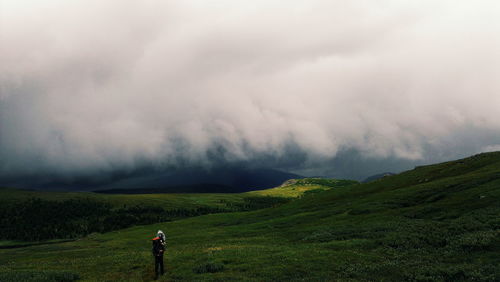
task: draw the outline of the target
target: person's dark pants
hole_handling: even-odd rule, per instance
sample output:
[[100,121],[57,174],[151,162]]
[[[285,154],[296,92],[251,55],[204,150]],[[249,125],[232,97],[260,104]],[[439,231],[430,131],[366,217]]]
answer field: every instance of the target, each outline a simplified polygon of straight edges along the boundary
[[163,258],[163,254],[160,255],[156,256],[155,257],[155,273],[157,278],[160,274],[163,275],[164,273],[164,267]]

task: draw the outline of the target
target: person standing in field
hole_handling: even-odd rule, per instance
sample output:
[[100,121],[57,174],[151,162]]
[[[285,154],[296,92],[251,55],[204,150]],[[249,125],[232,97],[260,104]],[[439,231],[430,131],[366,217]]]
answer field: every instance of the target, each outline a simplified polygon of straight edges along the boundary
[[164,274],[164,268],[163,257],[165,249],[165,237],[164,233],[160,230],[159,230],[156,237],[152,239],[153,244],[152,251],[153,255],[155,258],[155,270],[156,280],[159,276]]

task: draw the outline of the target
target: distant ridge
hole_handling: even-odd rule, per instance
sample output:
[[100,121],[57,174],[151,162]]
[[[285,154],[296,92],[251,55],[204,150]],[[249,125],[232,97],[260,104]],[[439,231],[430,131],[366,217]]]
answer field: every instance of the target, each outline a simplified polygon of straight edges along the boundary
[[382,173],[370,176],[363,180],[362,183],[365,183],[373,181],[386,177],[396,175],[395,173],[389,172],[385,172],[383,173]]
[[94,187],[93,190],[99,193],[124,193],[128,194],[147,193],[237,193],[270,188],[278,186],[287,180],[292,179],[299,179],[304,177],[299,175],[271,169],[251,169],[229,168],[227,169],[216,169],[208,171],[206,170],[196,169],[154,173],[142,176],[130,178],[126,178],[104,186],[98,187]]
[[129,189],[149,189],[140,192],[153,193],[234,193],[265,189],[278,186],[288,179],[299,179],[303,176],[278,170],[265,168],[221,167],[208,169],[201,167],[194,167],[190,168],[179,168],[159,170],[152,168],[145,168],[131,172],[119,172],[109,175],[97,175],[74,179],[62,179],[48,175],[44,178],[28,178],[16,182],[0,180],[0,186],[49,191],[99,191]]

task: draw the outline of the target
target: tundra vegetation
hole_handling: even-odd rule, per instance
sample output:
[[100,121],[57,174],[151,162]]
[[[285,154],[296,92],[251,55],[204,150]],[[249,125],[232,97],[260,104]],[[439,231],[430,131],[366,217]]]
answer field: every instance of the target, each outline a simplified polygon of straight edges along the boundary
[[[153,280],[153,259],[150,252],[150,240],[158,229],[165,231],[167,238],[166,275],[160,278],[166,281],[187,280],[225,281],[230,280],[259,281],[285,280],[296,281],[302,280],[315,281],[333,280],[344,281],[375,280],[398,281],[500,281],[500,152],[478,155],[460,160],[422,167],[367,183],[322,179],[296,179],[273,189],[237,194],[183,194],[105,195],[90,193],[52,193],[1,189],[2,229],[0,252],[0,281],[71,281],[80,279],[84,281]],[[44,222],[48,235],[42,238],[30,236],[32,230],[23,230],[14,223],[31,224],[30,220]],[[118,223],[107,228],[106,222],[114,222],[129,218],[126,229]],[[83,226],[80,232],[66,233],[79,224]],[[67,227],[59,222],[63,215],[67,215]],[[44,211],[33,216],[35,208]],[[22,213],[33,215],[31,220]],[[72,212],[70,206],[80,207]]]

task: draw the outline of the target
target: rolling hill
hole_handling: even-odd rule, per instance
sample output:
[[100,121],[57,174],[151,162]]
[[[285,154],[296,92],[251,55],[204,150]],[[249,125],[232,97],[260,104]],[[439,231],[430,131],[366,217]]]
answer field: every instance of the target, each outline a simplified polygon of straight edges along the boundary
[[363,180],[362,182],[365,183],[373,181],[386,177],[390,176],[395,175],[395,173],[387,172],[383,172],[385,173],[376,174],[368,177]]
[[[150,225],[138,226],[103,234],[93,234],[76,241],[0,250],[0,280],[32,279],[89,280],[122,280],[137,281],[153,279],[153,266],[149,240],[159,228],[167,234],[166,275],[160,279],[167,281],[191,280],[218,281],[236,280],[253,281],[332,281],[370,281],[374,280],[399,281],[498,281],[500,277],[500,168],[500,151],[473,156],[460,160],[422,167],[368,183],[347,185],[304,194],[295,200],[272,207],[253,211],[212,214]],[[292,190],[297,183],[288,186]]]

